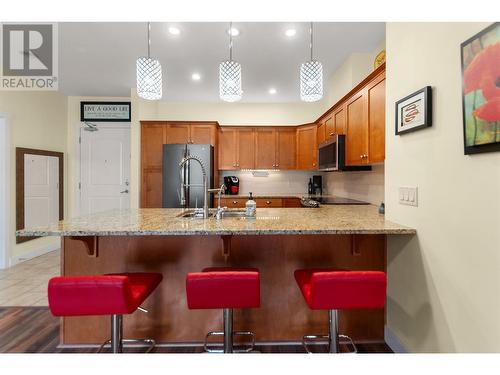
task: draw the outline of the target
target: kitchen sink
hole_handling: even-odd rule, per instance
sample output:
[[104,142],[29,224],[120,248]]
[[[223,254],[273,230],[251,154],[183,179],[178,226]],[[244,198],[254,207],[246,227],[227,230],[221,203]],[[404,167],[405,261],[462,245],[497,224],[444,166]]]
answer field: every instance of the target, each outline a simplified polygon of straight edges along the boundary
[[227,210],[223,211],[222,216],[222,218],[245,217],[246,217],[246,212],[243,208],[243,210],[239,209],[241,210],[236,209],[238,210]]
[[[199,209],[189,209],[185,211],[184,211],[177,215],[177,217],[184,218],[199,218],[203,219],[203,210]],[[214,212],[211,208],[209,211],[209,218],[214,216]]]

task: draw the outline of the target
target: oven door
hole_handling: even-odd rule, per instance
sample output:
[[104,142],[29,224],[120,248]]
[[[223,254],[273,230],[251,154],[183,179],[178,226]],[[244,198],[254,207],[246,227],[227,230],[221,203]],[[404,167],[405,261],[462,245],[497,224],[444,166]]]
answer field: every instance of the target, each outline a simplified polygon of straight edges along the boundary
[[339,166],[338,143],[338,135],[335,135],[327,141],[322,143],[318,146],[318,171],[335,171],[339,170]]

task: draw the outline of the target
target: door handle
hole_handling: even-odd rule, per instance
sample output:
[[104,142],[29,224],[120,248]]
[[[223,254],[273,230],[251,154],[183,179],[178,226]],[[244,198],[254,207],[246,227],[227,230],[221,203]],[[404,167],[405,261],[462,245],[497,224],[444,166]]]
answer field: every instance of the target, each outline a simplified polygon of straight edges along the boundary
[[127,193],[128,195],[129,191],[127,188],[126,190],[119,192],[122,194]]

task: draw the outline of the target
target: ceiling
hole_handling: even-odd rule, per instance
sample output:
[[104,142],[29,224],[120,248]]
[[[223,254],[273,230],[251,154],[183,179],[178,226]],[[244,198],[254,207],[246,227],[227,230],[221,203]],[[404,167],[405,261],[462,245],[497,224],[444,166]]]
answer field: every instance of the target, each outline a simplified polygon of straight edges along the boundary
[[[67,95],[96,96],[130,96],[130,87],[135,87],[136,72],[135,63],[137,57],[147,55],[147,24],[135,22],[103,23],[59,23],[59,90]],[[248,23],[233,23],[241,34],[234,38],[233,59],[242,65],[243,102],[299,102],[299,68],[301,63],[309,59],[309,23]],[[228,23],[213,22],[207,23],[164,23],[151,24],[151,56],[159,59],[163,68],[163,101],[198,101],[205,102],[218,101],[218,66],[220,62],[228,59]],[[385,38],[385,23],[314,23],[314,58],[323,63],[325,81],[352,52],[373,52]],[[296,28],[296,35],[292,37],[285,36],[285,29]],[[181,31],[179,35],[171,35],[168,30],[173,25]],[[202,76],[199,81],[192,80],[191,75],[196,72]],[[276,95],[268,93],[271,87],[276,89]]]

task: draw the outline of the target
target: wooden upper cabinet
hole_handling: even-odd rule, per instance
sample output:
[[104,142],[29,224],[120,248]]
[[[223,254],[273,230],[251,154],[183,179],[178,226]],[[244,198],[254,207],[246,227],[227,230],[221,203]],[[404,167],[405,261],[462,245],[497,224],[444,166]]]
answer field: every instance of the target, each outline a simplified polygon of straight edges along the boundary
[[217,129],[216,125],[206,124],[191,124],[189,127],[190,130],[189,143],[196,144],[211,144],[212,146],[216,146],[216,139]]
[[242,128],[237,129],[236,136],[237,146],[237,150],[236,169],[255,169],[255,134],[253,128]]
[[358,165],[367,164],[368,145],[367,112],[368,104],[366,88],[363,88],[346,101],[346,144],[345,155],[346,165]]
[[297,169],[308,169],[313,170],[317,169],[317,128],[316,124],[301,126],[297,128]]
[[159,123],[149,123],[141,122],[141,163],[143,167],[161,167],[162,165],[163,145],[165,142],[166,133],[163,124]]
[[335,127],[333,114],[331,113],[329,113],[325,118],[324,122],[325,124],[325,140],[327,140],[333,136],[336,132]]
[[267,128],[264,127],[260,128],[255,128],[255,169],[272,169],[276,168],[276,132],[275,128],[269,127]]
[[180,123],[179,124],[173,123],[166,123],[166,144],[185,144],[189,143],[190,137],[190,128],[188,124],[184,124]]
[[236,169],[237,151],[237,129],[224,127],[219,130],[219,141],[218,150],[219,154],[218,161],[219,170],[232,170]]
[[325,129],[326,125],[325,120],[323,120],[318,124],[317,129],[317,143],[319,144],[323,143],[326,139],[326,133]]
[[369,107],[368,112],[369,150],[368,155],[368,163],[379,163],[384,161],[385,157],[385,73],[379,76],[371,82],[369,84],[367,88],[368,96],[368,103]]
[[333,124],[334,132],[335,134],[344,135],[346,134],[345,123],[345,105],[340,106],[334,110],[332,118],[333,120]]
[[284,170],[289,169],[297,169],[296,146],[296,128],[286,128],[280,129],[279,127],[276,131],[276,162],[277,168]]
[[254,169],[254,151],[255,147],[254,132],[253,128],[245,127],[222,127],[219,132],[218,149],[219,147],[218,162],[219,170],[229,170],[250,169]]

